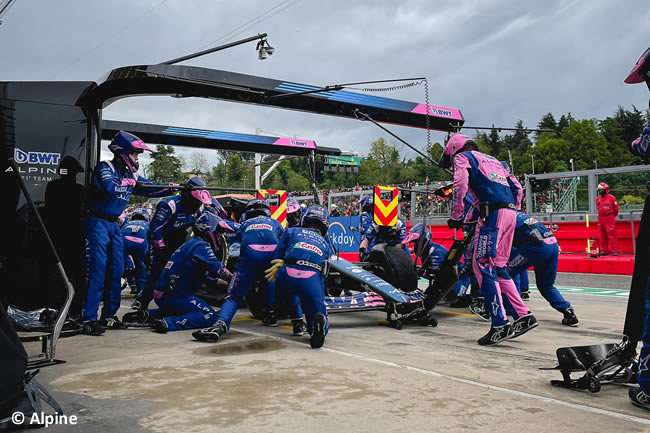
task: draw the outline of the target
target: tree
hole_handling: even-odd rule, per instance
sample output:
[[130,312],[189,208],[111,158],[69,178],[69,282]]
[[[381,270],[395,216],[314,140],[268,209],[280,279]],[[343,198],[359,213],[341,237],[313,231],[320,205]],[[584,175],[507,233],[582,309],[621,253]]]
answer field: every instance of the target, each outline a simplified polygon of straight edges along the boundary
[[149,174],[149,178],[154,181],[164,183],[169,182],[182,181],[182,162],[175,154],[173,146],[157,145],[155,152],[152,152],[152,157],[153,161],[149,164],[147,170]]
[[399,176],[400,164],[398,151],[395,147],[388,144],[384,138],[379,138],[371,144],[371,148],[368,155],[368,159],[376,162],[379,171],[375,177],[380,184],[390,184],[395,182],[395,178]]
[[226,170],[227,180],[232,182],[229,186],[239,183],[242,179],[244,175],[244,165],[241,158],[239,153],[232,153],[228,159],[226,163]]
[[[543,116],[537,126],[540,129],[550,129],[557,130],[558,126],[556,121],[552,113],[549,112]],[[540,134],[540,132],[536,131],[535,134],[537,139],[539,138]]]
[[189,162],[189,168],[191,172],[200,173],[208,173],[209,169],[209,165],[207,159],[203,153],[199,152],[194,152],[190,155]]

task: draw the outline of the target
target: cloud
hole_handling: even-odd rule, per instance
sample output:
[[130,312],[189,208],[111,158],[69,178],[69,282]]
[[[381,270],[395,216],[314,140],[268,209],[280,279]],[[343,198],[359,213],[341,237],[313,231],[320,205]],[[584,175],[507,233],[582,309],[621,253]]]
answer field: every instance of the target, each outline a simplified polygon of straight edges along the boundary
[[[512,127],[519,119],[532,128],[547,111],[557,115],[571,111],[575,118],[603,118],[613,113],[618,105],[646,107],[646,88],[624,85],[622,81],[642,51],[650,44],[642,23],[650,21],[650,9],[645,1],[631,0],[622,5],[608,0],[574,1],[497,0],[488,2],[475,0],[438,1],[386,0],[367,2],[336,1],[321,2],[302,0],[260,24],[230,35],[228,42],[266,31],[277,53],[260,63],[251,43],[192,60],[189,64],[317,85],[377,79],[427,76],[431,103],[461,109],[468,125]],[[121,65],[155,63],[196,51],[247,23],[275,5],[289,5],[288,1],[219,2],[159,0],[96,2],[73,0],[62,2],[41,2],[37,8],[26,2],[16,2],[0,26],[0,80],[97,80],[110,70]],[[219,101],[146,97],[119,101],[105,110],[103,118],[250,133],[257,128],[316,140],[318,144],[366,153],[372,141],[386,134],[372,125],[358,121]],[[427,141],[425,131],[391,126],[394,131],[421,149]],[[424,103],[424,87],[417,87],[379,95]],[[431,141],[441,141],[445,135],[434,131]],[[413,156],[409,149],[403,154]]]

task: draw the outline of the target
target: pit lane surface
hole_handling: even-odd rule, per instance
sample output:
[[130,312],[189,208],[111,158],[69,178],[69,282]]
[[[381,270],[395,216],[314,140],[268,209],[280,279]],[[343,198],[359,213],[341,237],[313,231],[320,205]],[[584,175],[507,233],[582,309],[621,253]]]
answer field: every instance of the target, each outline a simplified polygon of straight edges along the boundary
[[[288,431],[339,432],[423,432],[440,431],[567,432],[650,431],[650,412],[629,405],[626,386],[603,386],[601,393],[593,394],[550,387],[549,380],[561,378],[558,372],[537,369],[556,365],[555,350],[562,346],[619,342],[627,298],[566,293],[581,321],[579,328],[561,326],[561,315],[550,308],[536,291],[527,303],[540,322],[540,327],[518,338],[487,349],[475,343],[489,326],[464,310],[440,306],[434,312],[440,322],[438,327],[405,326],[401,331],[376,324],[385,317],[381,311],[331,315],[331,328],[323,350],[310,350],[307,337],[292,337],[285,320],[276,328],[264,327],[242,310],[226,339],[213,345],[194,342],[188,330],[161,335],[143,329],[108,331],[102,337],[78,336],[60,340],[57,356],[69,363],[43,370],[38,377],[68,413],[79,416],[79,426],[49,426],[51,432],[173,431],[194,432]],[[580,276],[581,287],[629,287],[629,277]],[[571,273],[558,276],[558,285],[571,284]]]

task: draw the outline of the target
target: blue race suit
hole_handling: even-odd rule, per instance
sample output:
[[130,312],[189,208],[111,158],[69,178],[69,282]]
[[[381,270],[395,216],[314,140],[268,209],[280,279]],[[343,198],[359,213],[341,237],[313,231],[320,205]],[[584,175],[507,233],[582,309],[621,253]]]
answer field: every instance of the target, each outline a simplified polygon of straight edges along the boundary
[[[428,259],[428,263],[425,272],[425,278],[435,278],[448,254],[448,249],[442,245],[432,241],[430,241],[428,247],[430,256]],[[469,276],[466,278],[462,278],[458,280],[453,289],[457,296],[468,295],[471,288],[469,281]],[[458,262],[458,272],[463,271],[464,267],[463,262]]]
[[232,279],[228,288],[228,294],[221,309],[218,313],[215,321],[223,320],[229,328],[238,306],[255,281],[264,276],[264,271],[271,266],[270,262],[274,258],[278,243],[284,231],[280,223],[270,217],[259,216],[244,221],[240,228],[242,235],[241,240],[240,255]]
[[326,316],[325,335],[328,331],[328,324],[325,300],[325,289],[324,285],[327,263],[333,252],[330,242],[315,229],[309,228],[289,228],[285,233],[280,242],[275,258],[282,258],[285,263],[277,273],[277,283],[281,291],[287,293],[294,301],[298,299],[305,313],[308,333],[312,334],[314,315],[319,312]]
[[[361,236],[361,242],[365,238],[365,234],[368,229],[373,225],[373,218],[371,214],[367,212],[363,212],[360,216],[360,220],[358,228]],[[369,244],[367,248],[369,251],[373,246]]]
[[150,236],[153,249],[153,258],[148,278],[143,291],[139,293],[137,298],[143,308],[147,308],[152,298],[154,286],[161,274],[163,268],[171,256],[187,239],[188,231],[203,211],[203,206],[190,210],[179,194],[165,199],[158,203],[150,225]]
[[368,249],[377,244],[385,243],[388,246],[394,246],[399,245],[406,236],[407,233],[405,221],[400,217],[398,217],[395,227],[380,226],[371,221],[371,224],[369,225],[364,233],[365,238],[369,240]]
[[194,295],[205,280],[217,285],[221,280],[227,279],[229,273],[215,255],[209,244],[197,237],[192,237],[175,251],[165,266],[155,286],[154,296],[158,309],[149,310],[150,317],[154,319],[162,318],[170,331],[201,328],[214,324],[216,313],[208,304]]
[[555,310],[563,312],[571,308],[571,304],[564,298],[554,286],[557,270],[559,251],[557,240],[551,231],[539,221],[518,211],[512,251],[507,265],[509,270],[516,272],[524,271],[532,266],[535,272],[537,289]]
[[[285,302],[288,307],[289,318],[293,320],[303,318],[303,313],[300,304],[300,300],[298,296],[280,296],[287,299],[281,299],[281,302]],[[266,307],[267,311],[271,311],[275,310],[277,301],[276,300],[277,296],[276,281],[267,281],[266,300]],[[300,221],[300,217],[297,223],[294,224],[288,223],[289,228],[295,227],[299,227]],[[302,214],[302,207],[299,212]]]
[[513,280],[520,294],[529,292],[530,288],[529,287],[529,281],[527,269],[522,269],[521,271],[517,272],[513,270],[510,273]]
[[[508,323],[502,299],[502,292],[507,297],[514,309],[516,319],[527,314],[528,309],[521,299],[506,267],[512,243],[516,219],[516,210],[521,203],[522,189],[516,178],[506,170],[497,159],[477,151],[469,150],[457,154],[453,157],[454,171],[454,180],[451,218],[461,221],[466,214],[464,200],[467,194],[472,194],[473,205],[481,215],[476,228],[473,265],[475,275],[481,287],[481,291],[489,308],[493,327],[501,327]],[[487,215],[480,213],[481,208]]]
[[86,245],[87,292],[82,312],[82,321],[96,320],[100,302],[103,301],[102,318],[113,317],[119,308],[121,289],[120,282],[124,269],[124,251],[122,235],[118,222],[118,218],[125,208],[134,189],[136,194],[151,197],[157,197],[172,194],[168,188],[154,189],[149,188],[137,189],[137,184],[156,184],[131,172],[121,164],[110,161],[104,161],[99,163],[92,173],[87,207],[88,213],[84,226]]
[[148,245],[147,239],[149,227],[149,222],[142,220],[134,220],[126,223],[121,229],[124,246],[124,256],[126,261],[129,262],[129,256],[135,272],[135,282],[138,292],[142,291],[146,280],[147,270],[145,264],[145,256],[147,255]]

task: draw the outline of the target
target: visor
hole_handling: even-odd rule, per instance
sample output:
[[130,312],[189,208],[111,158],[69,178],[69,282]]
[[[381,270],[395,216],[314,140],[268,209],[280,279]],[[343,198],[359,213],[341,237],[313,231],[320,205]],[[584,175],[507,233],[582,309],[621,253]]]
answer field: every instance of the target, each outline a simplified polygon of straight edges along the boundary
[[131,146],[135,149],[140,150],[140,152],[146,151],[153,152],[153,150],[146,146],[143,141],[139,140],[138,140],[131,142]]
[[203,204],[207,205],[211,205],[212,203],[212,199],[208,191],[206,190],[192,190],[190,193],[192,197],[193,197]]
[[401,243],[404,244],[409,244],[407,243],[413,242],[420,238],[420,233],[415,232],[412,232],[408,233]]
[[227,233],[233,233],[235,232],[233,228],[224,221],[222,220],[218,222],[218,227]]
[[[643,67],[645,62],[650,60],[648,57],[650,57],[650,47],[642,55],[639,59],[636,64],[628,75],[625,79],[624,82],[628,84],[632,84],[641,83],[645,81],[650,77],[642,77],[639,72],[642,67]],[[647,73],[647,67],[646,69],[646,75]]]

